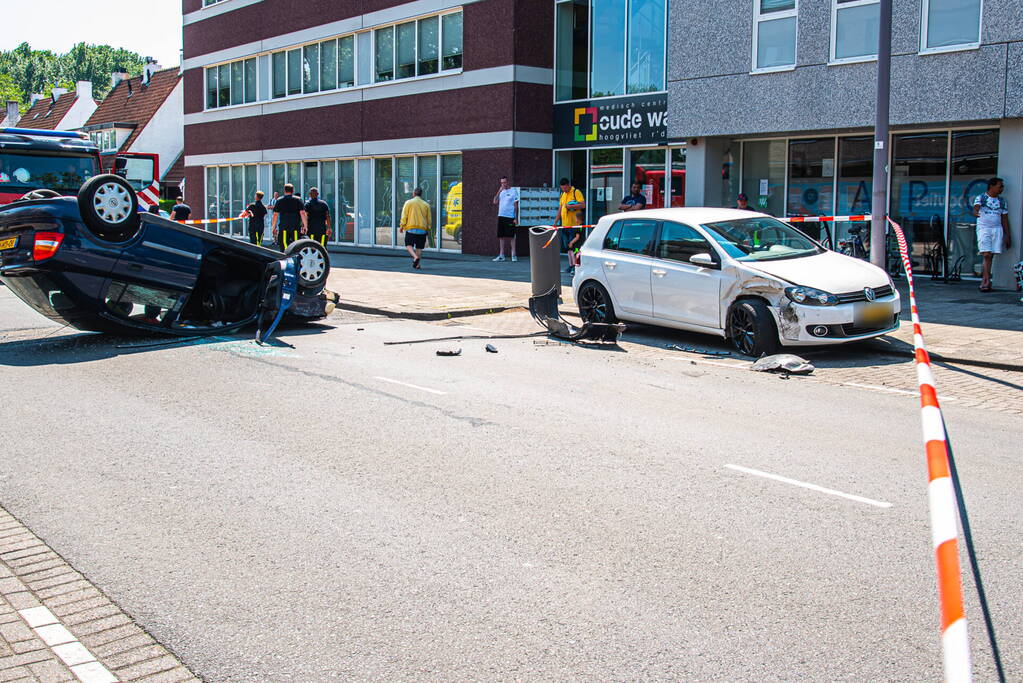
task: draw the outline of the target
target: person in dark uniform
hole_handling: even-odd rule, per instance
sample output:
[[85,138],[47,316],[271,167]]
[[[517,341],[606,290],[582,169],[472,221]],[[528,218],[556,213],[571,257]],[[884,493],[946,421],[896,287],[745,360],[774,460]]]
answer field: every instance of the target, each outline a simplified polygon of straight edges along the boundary
[[329,205],[318,196],[318,189],[314,187],[309,190],[309,199],[304,206],[308,223],[308,237],[324,245],[332,233],[330,226],[330,216]]
[[286,249],[288,244],[299,239],[299,235],[305,235],[308,231],[307,223],[308,219],[302,201],[293,195],[294,189],[293,184],[289,183],[284,186],[284,196],[280,197],[274,206],[272,223],[273,235],[274,240],[282,251]]
[[176,221],[181,221],[188,220],[191,212],[190,207],[184,203],[184,199],[182,195],[177,198],[177,203],[173,206],[171,218]]
[[261,202],[265,194],[261,191],[257,191],[253,202],[248,205],[241,216],[248,218],[248,223],[249,239],[252,244],[261,245],[265,228],[265,217],[268,212],[267,207]]

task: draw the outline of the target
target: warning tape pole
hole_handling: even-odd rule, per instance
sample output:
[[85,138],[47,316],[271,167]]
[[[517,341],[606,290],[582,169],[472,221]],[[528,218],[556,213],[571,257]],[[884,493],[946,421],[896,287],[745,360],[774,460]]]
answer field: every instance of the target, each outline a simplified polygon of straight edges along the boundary
[[936,563],[940,609],[941,636],[945,677],[947,682],[971,681],[971,666],[959,558],[956,496],[951,475],[951,465],[945,427],[919,319],[911,266],[906,239],[900,226],[889,217],[888,221],[894,229],[908,282],[916,366],[920,395],[923,436],[929,476],[928,497],[932,539]]

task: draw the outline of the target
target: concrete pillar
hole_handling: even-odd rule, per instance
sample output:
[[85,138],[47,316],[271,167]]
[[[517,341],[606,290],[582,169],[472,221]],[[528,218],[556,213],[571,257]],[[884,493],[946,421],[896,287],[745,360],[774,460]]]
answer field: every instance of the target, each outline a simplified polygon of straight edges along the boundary
[[1012,244],[1009,250],[995,257],[993,263],[993,283],[995,287],[1014,289],[1016,280],[1011,266],[1020,261],[1023,253],[1023,118],[1001,119],[999,141],[998,176],[1005,180],[1005,191],[1003,195],[1009,210],[1009,222]]
[[723,138],[702,137],[689,140],[686,149],[686,169],[685,196],[686,205],[691,207],[708,206],[712,207],[727,206],[730,199],[723,196],[722,165],[726,142]]

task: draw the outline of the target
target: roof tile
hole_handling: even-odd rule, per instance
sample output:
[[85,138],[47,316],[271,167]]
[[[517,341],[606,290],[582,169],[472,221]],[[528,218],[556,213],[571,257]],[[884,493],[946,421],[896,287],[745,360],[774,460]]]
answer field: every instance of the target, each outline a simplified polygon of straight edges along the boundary
[[19,127],[47,130],[58,130],[61,121],[73,106],[77,98],[77,91],[61,94],[55,103],[51,97],[44,97],[36,102],[21,118],[19,122]]
[[149,122],[180,80],[179,67],[155,71],[148,86],[143,85],[141,76],[122,81],[114,87],[88,120],[86,126],[108,123],[123,122],[135,124],[135,128],[125,142],[121,145],[121,149],[127,150]]

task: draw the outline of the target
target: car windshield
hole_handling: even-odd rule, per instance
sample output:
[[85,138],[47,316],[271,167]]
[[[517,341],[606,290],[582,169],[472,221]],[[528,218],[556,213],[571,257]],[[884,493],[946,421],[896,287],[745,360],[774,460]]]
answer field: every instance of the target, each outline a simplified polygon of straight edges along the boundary
[[823,249],[796,229],[774,218],[766,216],[759,216],[710,223],[702,225],[729,256],[739,261],[762,261],[801,257],[822,253]]
[[27,192],[37,189],[47,188],[63,193],[71,194],[76,193],[84,182],[98,172],[96,159],[89,155],[11,153],[3,150],[0,154],[0,191],[13,192]]

